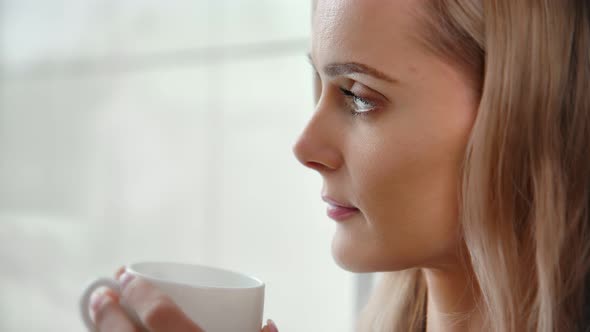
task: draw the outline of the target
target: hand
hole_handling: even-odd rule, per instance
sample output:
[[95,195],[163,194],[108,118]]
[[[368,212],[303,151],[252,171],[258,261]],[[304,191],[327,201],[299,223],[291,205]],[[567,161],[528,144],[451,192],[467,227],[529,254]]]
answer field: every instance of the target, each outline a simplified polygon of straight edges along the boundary
[[[187,317],[170,298],[144,279],[135,277],[125,272],[125,268],[121,267],[116,273],[115,278],[120,281],[121,289],[120,295],[109,289],[99,293],[94,292],[90,305],[96,327],[101,332],[137,332],[141,331],[158,332],[205,332]],[[119,303],[121,299],[136,313],[141,325],[137,323],[127,315],[127,313]]]
[[268,319],[267,321],[267,325],[265,326],[264,327],[261,332],[278,332],[278,329],[275,324],[272,320]]
[[[143,279],[125,273],[125,268],[121,267],[115,274],[115,278],[121,282],[121,296],[112,290],[108,289],[99,293],[95,292],[92,297],[90,306],[97,329],[102,332],[135,332],[143,331],[156,332],[204,332],[198,325],[188,318],[176,304],[168,297],[151,284]],[[127,314],[119,303],[120,299],[124,299],[126,304],[137,313],[141,325],[137,324]],[[272,321],[268,320],[267,324],[261,332],[279,332]]]

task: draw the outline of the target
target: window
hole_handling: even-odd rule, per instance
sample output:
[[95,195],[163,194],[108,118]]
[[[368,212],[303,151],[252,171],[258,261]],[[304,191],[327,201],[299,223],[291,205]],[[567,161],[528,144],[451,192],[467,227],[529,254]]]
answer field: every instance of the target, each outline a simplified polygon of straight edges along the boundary
[[305,58],[308,45],[310,5],[305,1],[269,0],[148,1],[126,0],[0,0],[0,251],[3,267],[0,271],[0,331],[78,331],[83,328],[77,312],[77,300],[87,279],[110,274],[121,264],[145,260],[165,260],[209,264],[255,274],[267,283],[265,318],[273,318],[283,331],[352,331],[356,299],[355,280],[367,280],[339,269],[332,260],[329,248],[334,224],[324,216],[324,206],[320,199],[321,178],[297,164],[290,148],[312,112],[311,72]]

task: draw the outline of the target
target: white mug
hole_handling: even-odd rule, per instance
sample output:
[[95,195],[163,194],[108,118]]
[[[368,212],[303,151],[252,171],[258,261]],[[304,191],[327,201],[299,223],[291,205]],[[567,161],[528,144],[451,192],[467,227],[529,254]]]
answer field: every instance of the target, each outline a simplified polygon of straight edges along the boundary
[[[265,284],[257,278],[239,273],[208,266],[157,262],[142,262],[128,266],[126,272],[145,279],[153,284],[166,294],[180,307],[183,312],[206,332],[261,332],[263,316]],[[89,283],[80,299],[80,308],[82,319],[90,331],[96,331],[88,310],[90,297],[94,290],[100,287],[108,287],[120,293],[119,283],[111,278],[99,278]],[[137,316],[123,303],[124,309],[129,313],[131,318],[137,321]]]

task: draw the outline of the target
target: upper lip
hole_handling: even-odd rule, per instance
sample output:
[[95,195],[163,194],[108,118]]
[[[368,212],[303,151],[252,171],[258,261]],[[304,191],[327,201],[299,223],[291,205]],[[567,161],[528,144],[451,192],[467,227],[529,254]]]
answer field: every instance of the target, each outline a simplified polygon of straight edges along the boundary
[[338,201],[328,196],[322,196],[322,200],[327,203],[331,205],[340,207],[352,209],[356,209],[356,207],[352,205]]

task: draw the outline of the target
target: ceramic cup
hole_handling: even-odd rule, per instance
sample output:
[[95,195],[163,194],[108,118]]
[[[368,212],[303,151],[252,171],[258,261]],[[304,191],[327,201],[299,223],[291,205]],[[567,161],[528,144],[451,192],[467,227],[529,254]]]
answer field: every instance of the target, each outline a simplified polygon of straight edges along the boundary
[[[170,297],[184,312],[206,332],[260,332],[262,325],[265,286],[263,282],[254,277],[235,272],[208,266],[158,262],[142,262],[127,266],[126,272],[149,281]],[[120,293],[119,283],[111,278],[99,278],[89,283],[85,289],[79,303],[82,319],[90,331],[96,331],[89,312],[89,300],[93,291],[100,287],[108,287]],[[136,322],[138,317],[122,302],[123,307]]]

